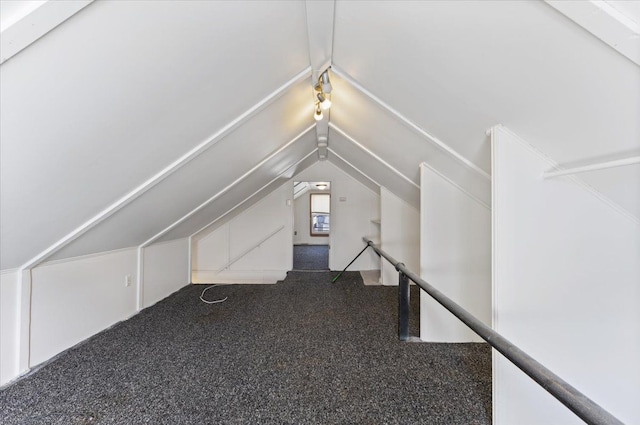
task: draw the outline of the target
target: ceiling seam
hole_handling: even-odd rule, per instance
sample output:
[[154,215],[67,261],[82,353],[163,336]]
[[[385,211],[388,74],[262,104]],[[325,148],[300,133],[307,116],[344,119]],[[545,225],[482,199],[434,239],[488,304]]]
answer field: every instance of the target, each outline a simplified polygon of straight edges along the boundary
[[337,0],[333,0],[333,10],[332,31],[331,49],[330,56],[330,65],[333,65],[334,57],[335,36],[336,20],[337,11],[336,13],[337,4]]

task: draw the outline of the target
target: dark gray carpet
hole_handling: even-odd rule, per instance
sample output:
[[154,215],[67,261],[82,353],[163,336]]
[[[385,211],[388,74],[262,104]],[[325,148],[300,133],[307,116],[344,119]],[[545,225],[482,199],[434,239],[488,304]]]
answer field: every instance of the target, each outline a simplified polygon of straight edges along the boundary
[[294,245],[293,249],[294,253],[293,266],[293,270],[329,270],[328,264],[329,246],[327,245]]
[[[208,306],[197,299],[203,286],[188,286],[165,300],[71,350],[43,368],[0,392],[0,424],[410,424],[491,424],[491,356],[487,344],[446,344],[398,343],[396,336],[396,288],[363,285],[358,272],[348,272],[335,284],[330,284],[331,273],[290,273],[285,281],[276,285],[239,285],[214,288],[206,294],[209,299],[228,295],[228,302]],[[412,292],[413,306],[417,306],[417,292]],[[417,324],[417,314],[412,315],[413,324]]]

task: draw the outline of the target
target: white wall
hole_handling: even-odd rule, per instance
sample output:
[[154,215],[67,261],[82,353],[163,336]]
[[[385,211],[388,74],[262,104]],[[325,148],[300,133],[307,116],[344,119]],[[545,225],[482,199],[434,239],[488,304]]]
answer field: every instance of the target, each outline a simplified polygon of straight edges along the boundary
[[[192,279],[193,283],[273,283],[286,277],[286,272],[292,268],[292,250],[293,206],[286,203],[293,198],[292,181],[289,181],[260,201],[229,221],[220,226],[208,229],[193,238]],[[272,233],[275,233],[253,250],[249,250]],[[233,260],[237,260],[225,270],[219,270]]]
[[4,271],[0,273],[0,385],[3,385],[18,375],[18,361],[17,357],[18,335],[18,296],[19,274],[17,270],[13,271]]
[[[329,266],[331,270],[342,270],[364,247],[363,236],[370,236],[376,231],[373,227],[371,220],[380,218],[380,199],[379,195],[328,161],[321,161],[293,177],[294,181],[331,181],[332,209],[329,260]],[[349,270],[376,270],[380,268],[378,256],[371,250],[366,250],[355,263],[350,266]]]
[[[136,296],[137,254],[136,249],[128,249],[71,260],[66,260],[45,264],[32,270],[31,339],[30,365],[34,366],[110,326],[133,315],[136,311]],[[131,286],[125,286],[125,275],[131,275]]]
[[184,238],[152,245],[144,248],[144,280],[143,303],[144,308],[149,307],[167,296],[188,284],[189,272],[189,242],[188,238]]
[[[640,423],[640,256],[640,224],[627,216],[572,176],[545,180],[539,176],[554,165],[507,129],[500,127],[493,130],[493,248],[494,252],[493,289],[493,325],[495,329],[625,423]],[[531,380],[500,356],[494,355],[494,424],[577,424],[582,422]]]
[[[30,317],[27,313],[23,320],[31,319],[30,336],[29,367],[35,366],[120,321],[125,320],[137,312],[137,279],[138,261],[136,247],[121,250],[50,262],[32,269],[31,304]],[[144,251],[143,307],[150,306],[188,283],[188,238],[148,246]],[[18,362],[18,338],[21,325],[21,315],[18,309],[19,271],[3,271],[0,277],[0,313],[1,323],[0,346],[0,386],[17,377],[20,372]],[[130,276],[130,286],[125,283],[125,276]]]
[[[311,193],[332,193],[329,191],[316,192],[308,191],[294,200],[294,231],[298,233],[293,235],[293,244],[325,245],[329,245],[329,237],[319,236],[310,236],[310,197]],[[335,200],[331,200],[332,205],[334,204]]]
[[[418,272],[420,265],[420,216],[417,210],[384,187],[380,187],[381,210],[380,235],[381,239],[380,244],[381,248],[397,260],[402,262],[411,270]],[[381,277],[383,285],[398,285],[398,273],[388,261],[382,260],[382,272]]]
[[[421,167],[421,222],[420,262],[421,277],[487,324],[491,322],[491,213],[488,207],[445,179],[424,163]],[[459,342],[482,341],[476,334],[425,293],[421,293],[420,326],[422,340],[440,342]]]

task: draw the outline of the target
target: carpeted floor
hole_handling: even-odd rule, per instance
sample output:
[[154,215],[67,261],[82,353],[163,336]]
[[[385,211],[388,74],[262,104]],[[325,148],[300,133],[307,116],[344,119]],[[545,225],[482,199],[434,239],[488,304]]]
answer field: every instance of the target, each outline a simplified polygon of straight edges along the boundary
[[294,245],[293,248],[294,253],[293,266],[293,270],[329,270],[328,264],[329,246],[327,245]]
[[[206,305],[197,299],[204,286],[189,286],[136,316],[96,336],[27,377],[0,391],[0,424],[18,424],[348,424],[491,424],[491,356],[487,344],[447,344],[399,343],[396,337],[396,291],[394,287],[364,286],[358,272],[348,272],[335,284],[329,283],[332,273],[290,273],[285,281],[274,285],[243,285],[216,287],[207,293],[207,298],[230,297],[224,304]],[[412,306],[417,307],[417,288],[412,288]],[[417,313],[414,308],[412,323],[417,324]]]

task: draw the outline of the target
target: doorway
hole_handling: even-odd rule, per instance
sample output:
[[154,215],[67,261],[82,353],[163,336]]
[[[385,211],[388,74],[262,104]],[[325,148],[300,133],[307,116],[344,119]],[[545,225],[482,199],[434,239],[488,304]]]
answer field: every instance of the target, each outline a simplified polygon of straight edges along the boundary
[[294,206],[293,265],[293,270],[312,271],[329,271],[329,257],[331,226],[331,183],[327,181],[295,181],[294,186]]

